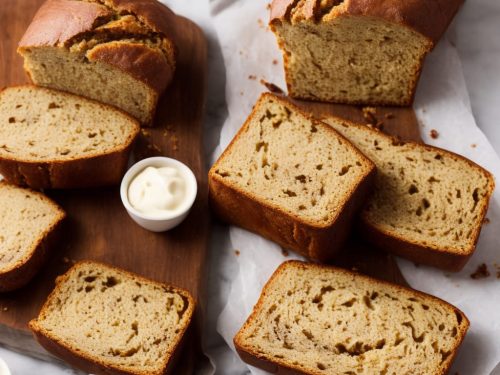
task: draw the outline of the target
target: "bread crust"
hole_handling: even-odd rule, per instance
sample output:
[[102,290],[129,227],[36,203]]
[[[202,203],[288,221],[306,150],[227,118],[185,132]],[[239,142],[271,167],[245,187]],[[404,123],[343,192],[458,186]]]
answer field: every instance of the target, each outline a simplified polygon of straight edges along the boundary
[[[151,34],[156,33],[166,38],[169,49],[167,55],[155,49],[149,47],[139,40],[134,43],[118,43],[119,41],[98,45],[89,51],[87,58],[91,61],[95,61],[110,65],[142,82],[155,92],[157,97],[161,95],[171,81],[175,71],[177,50],[173,39],[175,35],[177,22],[175,14],[166,6],[155,0],[106,0],[106,6],[95,2],[68,0],[47,0],[38,11],[18,45],[18,51],[22,56],[26,50],[38,47],[48,47],[67,48],[74,39],[91,32],[102,23],[111,19],[115,11],[119,13],[124,12],[135,15],[140,22],[151,30]],[[125,39],[130,32],[124,29],[121,32]],[[148,34],[143,37],[148,38]]]
[[[209,199],[210,207],[217,216],[223,220],[259,234],[277,243],[285,248],[293,250],[311,259],[321,261],[329,261],[340,250],[349,235],[354,216],[359,212],[370,193],[375,179],[376,170],[372,162],[362,155],[369,166],[369,170],[352,189],[351,194],[338,208],[336,217],[328,224],[319,224],[310,222],[282,210],[278,207],[262,201],[248,193],[226,182],[216,171],[218,167],[217,161],[209,172]],[[259,101],[271,97],[305,116],[317,126],[330,130],[350,144],[343,136],[326,124],[314,119],[287,100],[265,92]],[[246,121],[219,159],[222,160],[228,151],[240,136],[245,133],[255,112],[258,105],[256,105]],[[353,149],[359,152],[353,145]]]
[[[188,315],[187,324],[180,329],[179,335],[180,339],[175,344],[171,353],[167,353],[162,369],[158,372],[154,373],[143,371],[130,371],[111,366],[96,360],[66,345],[58,340],[38,325],[36,318],[29,322],[29,327],[38,343],[48,351],[72,366],[88,373],[99,375],[166,375],[173,374],[172,370],[175,368],[175,364],[179,357],[182,348],[185,342],[186,332],[190,326],[196,305],[195,301],[189,292],[183,289],[154,281],[124,270],[108,265],[104,265],[107,269],[115,270],[148,284],[154,284],[171,289],[183,296],[187,301],[187,310],[183,313]],[[103,266],[103,264],[91,261],[80,261],[64,274],[56,279],[56,285],[54,289],[48,297],[47,302],[57,294],[59,285],[70,277],[71,271],[74,268],[86,264]],[[40,311],[39,316],[43,316],[46,312],[47,306],[46,302]]]
[[[103,154],[88,155],[82,158],[66,160],[49,160],[42,162],[25,160],[0,156],[0,174],[9,182],[21,186],[26,186],[36,189],[62,189],[107,186],[119,184],[127,168],[129,156],[135,140],[139,134],[140,128],[137,120],[124,112],[113,107],[112,110],[120,113],[135,125],[135,130],[124,144]],[[103,104],[86,98],[87,100],[105,108]],[[22,85],[16,87],[29,87],[29,85]],[[63,93],[64,95],[73,96],[73,94]]]
[[[56,245],[61,234],[61,230],[66,214],[59,206],[50,199],[44,195],[31,189],[27,189],[30,193],[38,196],[57,210],[59,215],[56,219],[40,236],[37,240],[37,244],[32,248],[30,252],[26,254],[8,270],[0,271],[0,292],[6,292],[21,288],[29,282],[38,272],[47,259],[52,248]],[[5,181],[0,181],[0,185],[7,185]]]
[[[334,12],[333,17],[348,16],[352,16],[375,17],[393,23],[399,24],[414,30],[428,38],[435,45],[444,33],[462,4],[464,0],[438,0],[434,1],[418,0],[388,0],[384,1],[376,0],[344,0]],[[301,1],[297,0],[273,0],[271,7],[271,15],[270,20],[271,24],[283,22],[290,22],[290,16],[291,10]],[[320,11],[320,2],[315,0],[304,0],[304,4],[301,10],[305,19],[315,20]]]
[[330,270],[366,279],[375,284],[389,285],[403,291],[408,291],[422,297],[429,298],[440,304],[445,304],[454,310],[457,316],[461,317],[460,328],[458,332],[460,338],[449,357],[446,360],[441,371],[431,375],[443,375],[447,374],[470,325],[469,320],[463,312],[454,306],[439,298],[422,292],[368,276],[359,273],[336,267],[291,260],[283,263],[278,267],[263,288],[261,294],[250,315],[233,339],[236,350],[244,362],[274,374],[285,375],[320,375],[324,373],[320,371],[305,372],[292,364],[280,359],[269,360],[265,355],[254,352],[251,348],[247,348],[242,341],[241,336],[257,317],[259,311],[263,309],[265,294],[276,278],[283,272],[286,267],[293,266],[304,268],[315,268],[321,270]]
[[[439,248],[421,244],[398,236],[383,229],[375,225],[369,221],[362,211],[358,225],[358,229],[362,234],[364,239],[382,250],[387,251],[417,263],[431,266],[452,272],[458,272],[463,268],[473,254],[477,244],[482,227],[481,225],[475,227],[471,235],[473,240],[470,248],[460,252],[454,249]],[[495,188],[495,181],[492,174],[474,162],[456,153],[433,146],[421,143],[409,141],[403,142],[392,136],[370,127],[352,122],[333,116],[328,116],[350,126],[361,127],[366,131],[386,138],[390,141],[409,146],[413,148],[425,149],[426,151],[445,155],[450,158],[463,161],[473,169],[477,170],[487,178],[488,182],[486,202],[480,208],[479,218],[482,224],[488,209],[488,204]]]

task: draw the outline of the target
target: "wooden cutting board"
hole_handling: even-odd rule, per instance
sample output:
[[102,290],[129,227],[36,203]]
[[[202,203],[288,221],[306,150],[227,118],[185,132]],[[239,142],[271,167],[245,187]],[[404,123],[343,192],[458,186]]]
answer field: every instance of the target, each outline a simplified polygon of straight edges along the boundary
[[[205,305],[206,265],[209,222],[207,203],[207,189],[203,147],[203,118],[205,111],[207,60],[207,49],[204,34],[195,24],[184,18],[179,17],[176,39],[180,54],[175,79],[159,105],[155,127],[143,131],[135,149],[136,159],[148,156],[164,155],[175,158],[187,164],[196,175],[199,186],[198,198],[187,220],[170,232],[159,234],[146,231],[132,221],[121,204],[118,187],[103,189],[47,192],[69,213],[64,230],[64,237],[59,247],[53,249],[51,260],[28,286],[16,292],[0,295],[0,343],[13,349],[44,359],[52,359],[33,339],[26,326],[27,322],[37,315],[42,303],[53,287],[55,277],[68,269],[74,260],[89,259],[101,261],[135,272],[153,279],[174,284],[189,290],[199,302],[193,338],[198,338],[200,317]],[[17,44],[34,14],[43,0],[2,0],[0,8],[0,87],[27,82],[22,68],[22,60],[16,53]],[[175,373],[190,373],[195,362],[192,356],[199,340],[193,339],[185,352],[182,369]]]

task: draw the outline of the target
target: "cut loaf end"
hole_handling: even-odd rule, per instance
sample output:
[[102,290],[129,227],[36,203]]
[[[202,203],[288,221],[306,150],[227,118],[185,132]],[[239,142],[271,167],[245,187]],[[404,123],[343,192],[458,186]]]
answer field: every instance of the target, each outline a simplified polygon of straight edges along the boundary
[[148,280],[133,274],[105,265],[89,261],[76,264],[65,274],[57,279],[56,287],[45,303],[38,317],[30,322],[29,326],[40,343],[49,351],[65,360],[74,366],[87,372],[99,374],[110,374],[159,375],[171,370],[179,350],[182,339],[191,321],[195,304],[193,299],[189,293],[181,289]]
[[54,243],[62,222],[65,217],[65,213],[58,205],[42,194],[31,190],[17,187],[4,182],[0,182],[0,293],[20,288],[29,282],[38,271],[45,261],[50,250]]
[[316,259],[328,259],[342,243],[348,232],[352,217],[365,200],[375,172],[373,164],[344,138],[328,126],[307,116],[286,100],[270,94],[263,94],[257,103],[247,121],[209,173],[210,194],[213,208],[225,220],[266,236],[284,246]]
[[468,329],[469,323],[462,311],[439,299],[422,293],[341,269],[293,261],[289,261],[279,267],[265,286],[251,315],[235,337],[234,343],[242,359],[252,365],[274,373],[321,374],[428,374],[441,375],[446,373]]

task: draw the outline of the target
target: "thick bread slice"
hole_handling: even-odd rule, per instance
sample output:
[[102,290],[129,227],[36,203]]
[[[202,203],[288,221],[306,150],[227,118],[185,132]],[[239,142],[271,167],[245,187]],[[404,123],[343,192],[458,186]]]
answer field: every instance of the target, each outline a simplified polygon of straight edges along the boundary
[[187,291],[171,286],[146,279],[134,274],[95,262],[85,261],[76,264],[65,274],[56,280],[56,286],[42,308],[38,317],[29,323],[30,328],[41,345],[50,352],[87,373],[100,374],[111,374],[158,375],[166,373],[172,369],[184,335],[191,321],[195,306],[194,300]]
[[137,121],[118,110],[93,101],[58,91],[32,86],[8,87],[0,93],[0,173],[10,182],[35,188],[75,188],[118,184],[126,169],[131,148],[139,132],[139,125]]
[[47,0],[39,9],[19,44],[18,52],[23,56],[25,69],[34,84],[61,90],[88,97],[124,110],[146,125],[152,125],[158,99],[173,78],[176,65],[176,48],[173,42],[177,20],[175,14],[166,6],[155,0]]
[[375,163],[379,172],[376,179],[375,191],[362,213],[361,218],[363,236],[381,249],[390,251],[418,263],[426,264],[452,271],[459,271],[474,252],[495,183],[491,174],[468,159],[438,148],[412,142],[403,143],[381,132],[363,125],[350,123],[339,119],[331,118],[323,120],[346,137],[368,157]]
[[17,187],[2,181],[0,185],[0,292],[10,291],[21,287],[28,283],[38,271],[45,261],[50,250],[56,241],[60,226],[65,216],[65,212],[56,204],[41,193]]
[[465,315],[455,307],[435,297],[423,293],[341,269],[294,261],[289,261],[280,266],[267,283],[249,318],[234,338],[236,349],[245,362],[273,373],[286,374],[309,374],[410,375],[416,374],[437,375],[446,374],[468,329],[469,323]]
[[222,155],[209,172],[209,188],[212,208],[224,220],[267,237],[284,247],[294,250],[312,259],[327,261],[340,249],[349,233],[352,220],[370,192],[375,173],[374,165],[341,135],[325,124],[313,119],[286,100],[267,93],[262,95],[246,122]]

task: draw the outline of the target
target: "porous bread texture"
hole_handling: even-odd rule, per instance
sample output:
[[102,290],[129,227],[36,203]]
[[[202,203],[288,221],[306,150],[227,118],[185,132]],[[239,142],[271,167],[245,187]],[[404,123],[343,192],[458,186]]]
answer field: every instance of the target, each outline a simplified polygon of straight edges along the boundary
[[10,87],[0,93],[0,156],[25,161],[64,161],[110,153],[128,146],[134,139],[138,132],[138,124],[128,116],[112,108],[65,93],[31,86]]
[[339,134],[326,125],[309,117],[287,101],[271,94],[263,94],[255,106],[251,115],[209,173],[210,198],[215,211],[225,220],[258,233],[286,247],[315,259],[325,259],[334,253],[336,248],[340,247],[350,228],[351,219],[366,197],[374,172],[374,165]]
[[[439,257],[439,253],[454,255],[456,259],[450,263],[442,262],[431,254],[421,257],[418,248],[405,252],[401,249],[398,254],[416,261],[452,270],[459,270],[474,251],[495,184],[492,174],[465,158],[438,148],[412,142],[401,142],[381,132],[363,125],[351,123],[335,118],[325,118],[324,121],[346,137],[368,157],[374,162],[378,170],[374,192],[361,214],[362,222],[382,234],[425,249],[429,249]],[[391,246],[383,246],[383,250],[391,250]]]
[[[88,261],[76,264],[64,275],[57,279],[56,287],[45,303],[38,317],[29,323],[30,328],[35,333],[68,350],[74,355],[84,360],[79,366],[82,370],[100,373],[141,374],[158,375],[163,374],[168,367],[192,318],[194,307],[194,301],[188,292],[171,286],[151,281],[130,273],[102,264]],[[45,347],[50,351],[52,347]]]
[[101,186],[119,183],[127,166],[129,153],[140,129],[136,120],[115,108],[70,94],[54,90],[33,86],[9,87],[0,93],[0,172],[9,182],[39,189],[44,188],[67,188]]
[[[75,0],[85,3],[95,3],[105,8],[108,14],[97,17],[91,28],[72,37],[68,40],[62,40],[52,45],[37,45],[21,44],[18,50],[24,59],[24,67],[34,84],[65,91],[90,98],[116,107],[132,115],[144,125],[152,125],[157,104],[159,97],[171,80],[176,65],[174,44],[167,36],[152,28],[142,21],[139,15],[117,9],[113,1],[97,0]],[[66,18],[70,15],[65,13],[64,1],[48,0],[54,2],[60,2],[57,17]],[[51,28],[49,18],[42,27]],[[131,69],[136,70],[136,74],[129,74]]]
[[45,259],[46,241],[51,233],[56,230],[65,216],[64,210],[41,193],[11,185],[0,180],[0,292],[16,289],[27,283],[34,275]]
[[298,1],[286,20],[271,20],[271,27],[275,34],[284,57],[286,79],[289,95],[298,98],[340,103],[359,104],[410,105],[413,99],[425,55],[431,50],[433,45],[431,40],[411,28],[374,17],[345,14],[343,10],[346,6],[345,2],[323,1],[316,18],[305,17],[304,10],[305,1]]
[[234,338],[235,345],[242,358],[250,364],[273,372],[277,371],[276,365],[292,370],[298,374],[381,374],[392,375],[429,374],[446,374],[470,324],[461,311],[440,299],[406,288],[336,268],[293,261],[289,261],[279,267],[263,289],[261,296],[251,315]]

